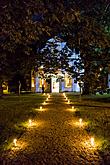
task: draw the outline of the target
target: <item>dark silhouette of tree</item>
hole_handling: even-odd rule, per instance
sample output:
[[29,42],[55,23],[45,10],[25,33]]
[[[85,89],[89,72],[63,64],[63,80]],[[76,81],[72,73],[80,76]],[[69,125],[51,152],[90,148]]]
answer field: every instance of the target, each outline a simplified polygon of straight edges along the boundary
[[[77,1],[67,0],[59,0],[55,1],[47,0],[49,1],[41,0],[11,0],[7,1],[1,1],[0,12],[1,19],[0,20],[1,27],[0,28],[0,42],[2,50],[6,52],[12,52],[10,53],[18,57],[20,62],[21,55],[15,50],[21,49],[22,44],[22,56],[24,56],[23,60],[21,65],[25,66],[26,68],[30,67],[30,68],[38,62],[39,67],[39,60],[40,56],[39,51],[45,44],[48,39],[55,36],[60,35],[62,39],[68,43],[68,47],[72,49],[76,48],[80,50],[81,58],[84,65],[84,70],[85,70],[83,79],[85,88],[84,91],[85,94],[89,93],[91,84],[91,76],[87,79],[89,73],[91,68],[91,61],[94,61],[94,58],[100,60],[105,59],[107,60],[109,56],[109,45],[110,41],[109,38],[110,30],[109,26],[110,20],[110,5],[109,0],[104,1],[104,0],[93,1],[87,0],[83,1],[81,0]],[[99,50],[101,47],[101,51],[97,53],[94,51],[98,48]],[[19,70],[21,73],[24,67],[19,67]],[[36,48],[36,61],[34,54]],[[2,52],[3,59],[5,55]],[[5,75],[5,72],[2,72],[2,75]],[[61,60],[59,59],[59,65]],[[106,54],[104,53],[106,49]],[[45,61],[41,61],[42,63]]]

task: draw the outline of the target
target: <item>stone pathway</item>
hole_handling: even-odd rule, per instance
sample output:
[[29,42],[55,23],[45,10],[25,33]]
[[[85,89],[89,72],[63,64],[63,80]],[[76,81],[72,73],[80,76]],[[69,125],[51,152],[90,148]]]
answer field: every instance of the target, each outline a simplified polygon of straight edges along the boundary
[[34,120],[35,124],[26,131],[17,142],[21,148],[20,149],[16,147],[16,148],[6,152],[1,158],[1,160],[0,164],[7,165],[104,165],[102,159],[98,153],[96,149],[91,147],[86,144],[90,137],[89,136],[83,128],[75,124],[78,122],[78,118],[75,118],[74,113],[75,112],[70,111],[71,107],[67,102],[62,94],[53,94],[49,99],[48,104],[47,105],[43,105],[43,110],[46,110],[44,111],[39,111],[39,113]]

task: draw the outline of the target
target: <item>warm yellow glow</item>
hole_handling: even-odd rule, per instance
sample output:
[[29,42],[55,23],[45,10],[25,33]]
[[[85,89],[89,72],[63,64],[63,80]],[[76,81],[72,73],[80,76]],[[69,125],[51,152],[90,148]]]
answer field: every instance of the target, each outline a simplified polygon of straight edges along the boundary
[[50,95],[48,95],[48,98],[50,98]]
[[67,97],[66,98],[65,96],[66,100],[68,100]]
[[72,109],[74,109],[74,106],[72,106]]
[[46,100],[48,101],[48,97]]
[[70,104],[70,101],[68,99],[68,104]]
[[17,146],[17,139],[15,139],[13,140],[14,146]]
[[35,82],[34,77],[32,77],[31,82],[31,87],[35,87]]
[[63,93],[64,98],[65,97],[65,93]]
[[46,93],[42,94],[45,95],[45,94]]
[[45,105],[46,104],[45,100],[43,104]]
[[95,144],[94,139],[92,136],[90,140],[92,146],[96,145]]
[[72,86],[72,79],[68,77],[67,73],[65,76],[65,87],[69,88],[70,87]]
[[42,106],[40,106],[40,111],[42,108]]
[[80,117],[79,122],[81,126],[82,124],[82,119]]
[[32,126],[32,121],[33,120],[29,119],[29,126]]

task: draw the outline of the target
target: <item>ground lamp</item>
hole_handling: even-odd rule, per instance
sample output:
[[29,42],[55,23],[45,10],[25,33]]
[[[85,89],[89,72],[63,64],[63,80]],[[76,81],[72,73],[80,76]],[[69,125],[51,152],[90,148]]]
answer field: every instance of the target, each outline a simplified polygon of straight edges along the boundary
[[94,143],[94,138],[92,136],[90,140],[92,146],[94,146],[95,142]]
[[17,139],[14,139],[13,142],[13,143],[16,148],[17,144]]
[[46,104],[45,100],[43,104],[45,105]]
[[81,126],[82,124],[82,119],[80,117],[79,122]]
[[68,99],[68,104],[70,104],[70,101]]
[[29,126],[32,126],[32,121],[33,120],[29,119]]

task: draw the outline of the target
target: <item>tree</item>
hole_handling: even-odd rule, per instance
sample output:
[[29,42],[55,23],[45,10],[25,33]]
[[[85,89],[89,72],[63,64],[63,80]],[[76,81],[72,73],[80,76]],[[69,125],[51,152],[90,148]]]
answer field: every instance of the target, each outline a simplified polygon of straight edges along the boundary
[[[37,51],[36,60],[39,59],[40,55],[38,50],[43,46],[48,39],[57,35],[61,34],[62,39],[66,40],[69,48],[73,49],[74,48],[78,48],[80,51],[81,57],[84,64],[85,73],[84,76],[84,83],[86,79],[90,70],[90,64],[89,59],[91,59],[95,48],[101,48],[104,50],[109,47],[109,43],[110,41],[108,37],[108,33],[104,30],[109,28],[109,20],[110,16],[109,11],[109,1],[107,0],[106,1],[102,0],[97,2],[97,4],[95,0],[91,1],[87,1],[77,0],[73,1],[69,0],[64,1],[62,0],[53,1],[49,0],[47,1],[43,0],[37,1],[39,0],[17,0],[15,1],[11,0],[4,4],[1,9],[0,13],[1,17],[0,21],[1,27],[1,35],[5,38],[1,45],[3,50],[11,52],[12,54],[16,54],[16,50],[21,44],[24,57],[24,64],[27,58],[32,59],[28,64],[29,65],[33,64],[35,60],[33,57],[33,47],[30,46],[33,44]],[[94,57],[101,58],[105,57],[104,53],[100,54]],[[91,46],[94,47],[93,52],[91,52]],[[88,87],[88,94],[89,92],[89,85]],[[87,89],[87,84],[85,84],[85,85]],[[90,81],[90,79],[87,80]]]

